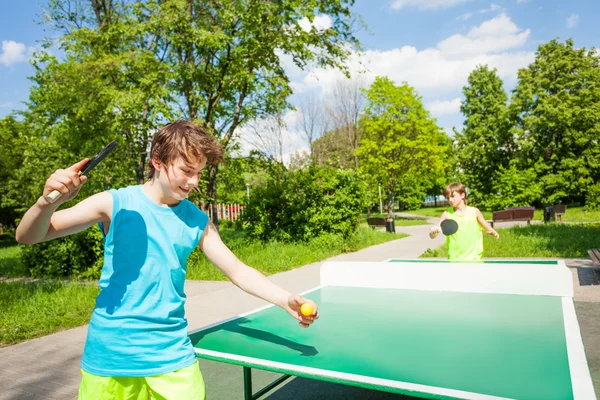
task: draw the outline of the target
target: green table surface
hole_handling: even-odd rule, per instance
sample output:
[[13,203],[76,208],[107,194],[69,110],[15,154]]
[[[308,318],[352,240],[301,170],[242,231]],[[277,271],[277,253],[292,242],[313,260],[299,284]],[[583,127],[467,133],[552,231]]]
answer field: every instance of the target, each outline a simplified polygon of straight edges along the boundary
[[[297,366],[399,382],[404,382],[494,396],[524,399],[572,399],[573,395],[568,361],[561,301],[560,297],[384,289],[327,286],[304,295],[319,304],[320,318],[308,329],[302,329],[283,309],[272,307],[215,326],[190,335],[195,348],[220,353],[207,358],[243,365],[236,357],[249,357],[255,359],[252,366],[282,372],[281,368],[272,368],[256,360],[276,362],[289,366],[288,373],[305,376],[294,372]],[[398,393],[421,394],[387,386],[380,381],[375,384],[360,382],[352,384]],[[316,375],[318,379],[344,382],[344,380]]]

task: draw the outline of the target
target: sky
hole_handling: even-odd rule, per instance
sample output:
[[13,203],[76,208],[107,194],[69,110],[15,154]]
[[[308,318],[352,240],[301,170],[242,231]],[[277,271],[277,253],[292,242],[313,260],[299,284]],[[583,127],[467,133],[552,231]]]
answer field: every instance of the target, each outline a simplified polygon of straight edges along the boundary
[[[442,129],[451,135],[453,126],[460,130],[463,120],[460,108],[462,89],[466,84],[469,73],[478,65],[486,64],[497,69],[508,93],[517,83],[517,71],[533,62],[537,46],[556,38],[562,41],[572,37],[576,47],[600,47],[600,0],[594,0],[484,0],[357,0],[352,8],[364,21],[367,27],[356,34],[364,49],[363,54],[354,54],[347,62],[352,71],[361,70],[363,79],[367,85],[377,76],[387,76],[398,84],[405,82],[416,89],[426,107]],[[43,38],[54,34],[35,21],[40,21],[45,0],[0,0],[0,118],[16,110],[24,110],[31,83],[28,77],[34,73],[29,61]],[[286,67],[296,93],[291,99],[292,103],[300,101],[303,93],[314,93],[326,102],[334,83],[342,77],[338,71],[310,67],[299,71],[287,57],[281,56],[282,61]],[[291,111],[284,117],[287,124],[286,152],[290,153],[307,147],[298,132],[298,121],[303,116],[297,111]],[[313,23],[317,26],[327,27],[330,23],[328,16],[319,16]]]

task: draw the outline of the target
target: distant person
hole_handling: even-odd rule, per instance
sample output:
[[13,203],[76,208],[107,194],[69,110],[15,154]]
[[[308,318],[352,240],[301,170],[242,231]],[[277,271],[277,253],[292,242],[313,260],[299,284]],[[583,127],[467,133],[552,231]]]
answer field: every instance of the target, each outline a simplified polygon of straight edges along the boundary
[[[104,264],[99,282],[100,290],[90,322],[81,364],[82,379],[78,399],[141,399],[205,400],[204,383],[188,333],[188,323],[184,313],[185,296],[184,287],[188,257],[196,247],[239,288],[282,308],[306,328],[318,318],[317,305],[277,286],[259,272],[240,261],[222,241],[218,232],[206,214],[185,198],[198,185],[200,174],[207,164],[216,164],[222,159],[222,147],[203,127],[186,121],[176,121],[161,128],[153,137],[149,160],[148,180],[143,184],[98,193],[69,208],[57,211],[61,204],[74,198],[87,178],[78,173],[86,163],[85,159],[52,174],[45,183],[42,195],[25,214],[17,229],[17,242],[34,244],[73,234],[99,223],[104,236]],[[301,305],[306,302],[312,303],[314,311],[308,317],[301,314]],[[45,198],[56,189],[64,195],[52,204]]]
[[464,185],[460,183],[452,183],[445,188],[444,195],[447,199],[451,207],[442,213],[439,224],[431,228],[429,236],[433,239],[442,231],[441,224],[446,219],[455,220],[458,225],[458,230],[453,234],[445,236],[448,250],[448,259],[452,261],[471,261],[482,260],[483,256],[483,237],[482,232],[484,231],[498,239],[500,236],[487,222],[478,208],[467,206],[466,190]]

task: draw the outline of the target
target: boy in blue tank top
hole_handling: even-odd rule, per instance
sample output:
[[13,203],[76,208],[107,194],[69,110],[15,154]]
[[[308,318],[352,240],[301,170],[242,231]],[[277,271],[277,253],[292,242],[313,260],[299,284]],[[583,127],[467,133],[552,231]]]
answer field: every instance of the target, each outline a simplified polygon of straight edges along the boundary
[[[74,198],[87,178],[78,174],[87,161],[83,160],[64,170],[58,170],[47,179],[41,197],[25,214],[17,230],[17,239],[20,243],[33,244],[76,233],[99,223],[104,235],[104,264],[99,282],[100,290],[90,322],[81,365],[82,378],[78,399],[204,399],[206,390],[187,331],[187,321],[184,316],[186,264],[188,257],[197,245],[209,260],[236,285],[245,291],[283,308],[305,328],[310,326],[318,316],[316,305],[311,301],[289,293],[273,283],[262,274],[241,262],[225,245],[207,215],[186,199],[190,191],[198,185],[200,173],[208,163],[217,164],[222,158],[222,147],[203,128],[186,121],[176,121],[161,128],[153,138],[149,162],[149,180],[144,184],[96,194],[67,209],[56,211],[61,204]],[[315,310],[311,316],[305,316],[299,311],[304,302],[312,303]],[[49,203],[45,197],[56,189],[63,194],[55,203]]]

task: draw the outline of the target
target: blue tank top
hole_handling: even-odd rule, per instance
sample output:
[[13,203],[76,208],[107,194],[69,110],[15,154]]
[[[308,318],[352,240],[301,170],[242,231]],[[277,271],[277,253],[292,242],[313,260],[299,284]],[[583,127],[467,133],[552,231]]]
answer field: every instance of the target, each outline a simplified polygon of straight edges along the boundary
[[108,232],[105,238],[104,263],[99,283],[100,290],[90,322],[81,365],[83,370],[89,373],[102,376],[150,376],[170,372],[193,364],[197,360],[187,332],[188,325],[184,313],[185,296],[184,291],[187,258],[196,247],[208,222],[208,216],[186,199],[173,207],[161,207],[149,199],[142,191],[140,186],[132,186],[110,191],[113,197],[113,212]]

